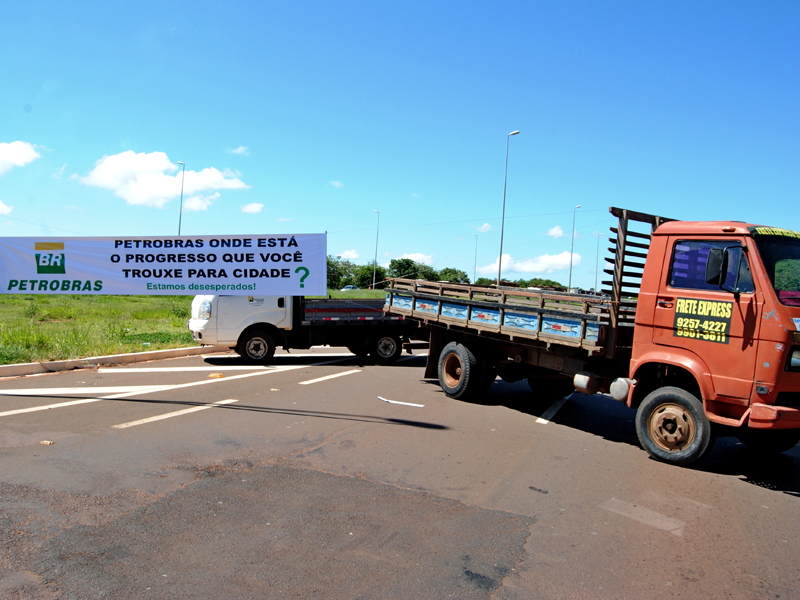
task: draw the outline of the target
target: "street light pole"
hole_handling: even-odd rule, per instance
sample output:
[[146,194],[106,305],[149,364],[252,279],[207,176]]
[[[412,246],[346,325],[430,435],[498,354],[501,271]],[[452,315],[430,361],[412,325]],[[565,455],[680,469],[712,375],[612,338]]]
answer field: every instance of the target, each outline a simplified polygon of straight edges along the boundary
[[474,264],[473,279],[472,283],[475,284],[476,278],[477,258],[478,238],[478,234],[473,234],[475,238],[475,257]]
[[507,134],[507,144],[505,164],[504,184],[503,201],[501,224],[501,230],[500,251],[498,263],[498,275],[496,284],[499,288],[501,279],[502,261],[503,240],[504,232],[504,220],[506,196],[507,170],[508,156],[509,142],[510,136],[520,134],[518,129]]
[[375,289],[376,280],[377,258],[379,231],[380,213],[377,209],[373,211],[378,215],[377,221],[376,236],[375,255],[373,269],[373,280],[372,289]]
[[600,240],[603,234],[600,232],[597,236],[597,240],[596,263],[596,270],[595,285],[594,289],[596,295],[599,291],[598,288],[598,284],[599,262],[599,250]]
[[178,165],[179,164],[183,166],[182,175],[181,191],[180,202],[179,223],[178,232],[178,236],[180,236],[181,229],[182,207],[182,201],[184,184],[185,172],[185,163],[178,161]]
[[574,237],[575,233],[575,219],[576,209],[581,208],[581,204],[574,207],[573,212],[572,236],[571,243],[570,258],[569,277],[568,290],[568,294],[572,288],[571,283],[573,260]]

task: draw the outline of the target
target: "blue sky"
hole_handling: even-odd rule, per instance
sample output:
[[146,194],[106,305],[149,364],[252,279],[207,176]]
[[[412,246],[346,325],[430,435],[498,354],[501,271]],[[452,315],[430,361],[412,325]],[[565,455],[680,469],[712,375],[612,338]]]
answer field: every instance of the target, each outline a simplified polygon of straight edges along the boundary
[[598,233],[607,237],[611,205],[688,220],[735,219],[800,230],[797,210],[800,148],[800,4],[789,2],[230,2],[31,2],[4,5],[0,31],[0,82],[0,236],[177,235],[182,160],[186,166],[181,234],[328,233],[328,252],[363,264],[373,260],[379,210],[378,262],[408,256],[437,268],[456,267],[472,276],[477,256],[478,276],[497,276],[507,132],[522,131],[510,139],[504,246],[504,277],[567,280],[573,211],[577,204],[572,283],[594,287]]

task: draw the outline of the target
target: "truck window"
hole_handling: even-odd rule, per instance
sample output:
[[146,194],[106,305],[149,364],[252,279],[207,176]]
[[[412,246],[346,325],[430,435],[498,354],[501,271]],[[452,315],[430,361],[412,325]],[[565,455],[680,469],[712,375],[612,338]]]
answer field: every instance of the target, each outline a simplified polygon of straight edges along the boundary
[[791,306],[800,306],[800,239],[792,236],[799,236],[796,233],[777,229],[768,229],[769,234],[759,234],[760,228],[754,228],[754,239],[768,276],[779,299],[783,304]]
[[[713,248],[723,248],[740,245],[738,241],[730,240],[723,241],[713,240],[680,240],[675,243],[670,270],[669,287],[699,290],[720,291],[719,286],[707,283],[705,277],[709,251]],[[743,293],[750,293],[756,291],[746,254],[741,259],[739,274],[739,291]],[[739,252],[734,252],[728,267],[727,281],[734,281]]]

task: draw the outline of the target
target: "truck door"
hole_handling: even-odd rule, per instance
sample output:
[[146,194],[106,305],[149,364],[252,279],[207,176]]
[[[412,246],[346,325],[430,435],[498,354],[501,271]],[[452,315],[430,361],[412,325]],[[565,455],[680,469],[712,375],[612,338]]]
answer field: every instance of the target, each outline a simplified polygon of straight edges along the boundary
[[[668,248],[669,263],[663,271],[655,308],[653,340],[656,344],[683,348],[696,354],[708,365],[717,395],[742,399],[750,397],[755,369],[758,328],[762,300],[756,290],[743,240],[738,238],[722,239],[682,238],[670,237]],[[737,267],[739,270],[739,294],[721,290],[719,286],[706,283],[706,266],[711,248],[743,248],[733,253],[742,260],[730,261],[728,281],[734,281]]]
[[287,317],[287,297],[277,296],[219,296],[218,326],[220,341],[235,341],[244,329],[251,325],[259,323],[267,323],[279,328],[289,328]]

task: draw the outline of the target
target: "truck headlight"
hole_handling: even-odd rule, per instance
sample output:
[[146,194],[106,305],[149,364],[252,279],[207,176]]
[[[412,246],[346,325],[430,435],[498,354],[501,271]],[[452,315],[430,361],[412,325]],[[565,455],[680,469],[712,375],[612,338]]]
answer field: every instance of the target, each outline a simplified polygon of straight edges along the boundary
[[204,300],[199,307],[198,315],[198,319],[205,320],[209,320],[211,316],[211,302],[208,300]]
[[792,371],[800,371],[800,348],[793,348],[793,349],[790,355],[789,361],[787,366],[787,370]]

